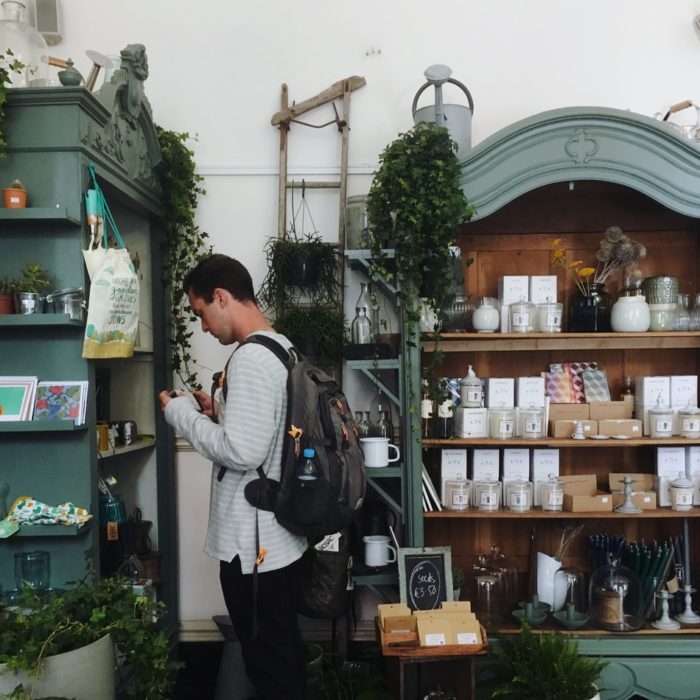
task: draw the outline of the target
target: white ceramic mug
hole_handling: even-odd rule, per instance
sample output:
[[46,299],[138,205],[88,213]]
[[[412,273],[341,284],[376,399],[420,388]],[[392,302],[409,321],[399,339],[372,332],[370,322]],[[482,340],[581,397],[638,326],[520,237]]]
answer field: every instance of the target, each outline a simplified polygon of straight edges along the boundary
[[[360,438],[361,445],[364,455],[365,467],[375,468],[386,467],[390,463],[398,461],[400,458],[399,448],[389,442],[389,438],[381,437]],[[394,450],[395,454],[391,459],[389,455],[390,450]]]
[[366,566],[377,567],[383,566],[397,561],[397,550],[391,545],[389,536],[381,535],[371,535],[362,537],[365,544],[365,552],[364,557]]

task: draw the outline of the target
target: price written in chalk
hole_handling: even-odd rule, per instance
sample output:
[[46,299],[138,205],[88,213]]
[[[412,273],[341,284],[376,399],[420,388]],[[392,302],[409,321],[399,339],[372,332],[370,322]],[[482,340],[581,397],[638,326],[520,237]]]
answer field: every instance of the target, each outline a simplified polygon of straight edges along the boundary
[[435,563],[429,560],[425,560],[418,563],[412,570],[409,583],[409,590],[413,609],[433,609],[439,606],[441,600],[440,596],[441,588],[441,581],[438,569]]

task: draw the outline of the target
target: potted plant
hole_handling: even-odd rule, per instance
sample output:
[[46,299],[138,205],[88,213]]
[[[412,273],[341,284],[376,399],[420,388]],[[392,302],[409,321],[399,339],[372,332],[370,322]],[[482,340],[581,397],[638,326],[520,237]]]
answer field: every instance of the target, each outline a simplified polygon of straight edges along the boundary
[[492,698],[511,698],[515,700],[559,700],[563,698],[570,700],[592,700],[600,698],[596,684],[607,663],[599,659],[593,659],[579,654],[576,642],[559,633],[534,634],[526,623],[517,635],[503,635],[494,651],[495,659],[494,672],[496,676],[495,688]]
[[11,314],[14,310],[14,295],[17,284],[15,280],[5,278],[0,280],[0,315]]
[[5,208],[25,208],[27,201],[27,192],[22,183],[19,179],[15,179],[9,186],[10,187],[3,188],[3,200]]
[[461,596],[461,590],[464,584],[465,578],[464,571],[453,563],[452,566],[452,572],[453,596],[454,600],[459,600]]
[[[28,697],[66,696],[71,697],[104,697],[96,691],[115,687],[115,655],[119,665],[120,697],[147,698],[156,699],[169,697],[174,673],[179,665],[169,659],[169,643],[157,622],[164,609],[163,603],[153,603],[145,596],[136,596],[127,579],[99,578],[93,569],[89,568],[87,574],[75,587],[60,594],[41,596],[28,587],[22,592],[18,607],[11,610],[0,606],[0,695],[26,692]],[[75,659],[75,652],[94,654],[96,649],[108,655],[108,662],[102,662],[104,678],[85,678],[91,667],[97,664],[94,655],[79,672],[68,670],[60,666]]]
[[293,229],[283,238],[270,238],[264,248],[268,269],[257,295],[258,300],[263,308],[274,310],[284,306],[297,304],[302,297],[316,305],[327,305],[336,303],[339,281],[339,260],[337,247],[333,244],[323,241],[317,232],[298,236]]
[[334,364],[342,359],[344,343],[347,332],[347,325],[344,315],[341,310],[328,306],[291,306],[284,309],[277,315],[274,325],[276,330],[284,335],[306,356],[326,364]]
[[43,312],[44,298],[40,295],[47,290],[52,285],[47,272],[39,263],[27,263],[23,269],[15,288],[15,309],[17,313],[26,314],[39,313]]
[[[399,303],[404,307],[408,338],[412,337],[419,324],[421,309],[420,296],[426,306],[435,310],[437,328],[447,319],[445,311],[452,302],[453,279],[450,273],[453,268],[453,254],[450,248],[461,224],[469,220],[474,210],[468,203],[459,181],[461,169],[456,153],[456,145],[445,128],[421,122],[389,144],[380,155],[380,166],[373,179],[368,196],[368,217],[372,233],[372,257],[369,267],[374,278],[389,279],[396,275]],[[395,270],[390,268],[383,250],[388,247],[394,248]],[[441,354],[434,352],[427,373],[431,379]],[[431,394],[439,391],[434,379],[431,383]]]

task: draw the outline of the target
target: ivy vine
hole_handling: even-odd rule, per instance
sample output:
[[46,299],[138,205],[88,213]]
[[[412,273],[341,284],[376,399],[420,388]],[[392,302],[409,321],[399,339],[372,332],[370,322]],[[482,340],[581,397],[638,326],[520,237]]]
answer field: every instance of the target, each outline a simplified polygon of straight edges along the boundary
[[194,221],[199,197],[207,193],[202,186],[203,177],[197,174],[193,151],[186,145],[191,137],[189,133],[169,131],[156,126],[163,161],[160,177],[163,195],[163,214],[161,221],[165,233],[163,275],[163,282],[170,289],[171,345],[172,368],[186,387],[192,390],[201,389],[191,353],[191,324],[197,320],[190,310],[187,298],[182,289],[181,282],[189,270],[205,257],[211,254],[212,248],[207,242],[208,234],[202,231]]

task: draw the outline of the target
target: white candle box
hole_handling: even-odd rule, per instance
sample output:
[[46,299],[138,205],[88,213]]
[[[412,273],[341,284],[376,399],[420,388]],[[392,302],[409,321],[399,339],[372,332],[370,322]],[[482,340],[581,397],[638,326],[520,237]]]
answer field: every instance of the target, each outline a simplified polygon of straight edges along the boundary
[[528,481],[530,477],[530,453],[528,448],[504,448],[502,455],[502,471],[503,493],[502,503],[506,503],[506,483],[510,481],[521,480]]
[[539,489],[540,482],[549,480],[550,475],[559,476],[559,449],[537,448],[532,450],[531,463],[531,480],[533,483],[533,502],[535,506],[540,506]]
[[475,448],[472,453],[472,481],[498,481],[500,470],[500,454],[498,449],[483,449]]
[[545,381],[543,376],[534,376],[530,377],[518,377],[515,382],[516,407],[526,408],[531,407],[544,408],[545,404]]
[[460,407],[458,415],[462,417],[455,427],[455,436],[459,438],[488,438],[488,408],[464,408]]
[[678,411],[688,406],[697,406],[698,384],[698,379],[697,375],[672,375],[670,378],[670,404],[674,411],[673,420],[673,435],[680,435],[680,421],[678,415]]
[[445,503],[445,482],[449,480],[460,479],[467,479],[467,449],[441,449],[441,502]]
[[531,275],[529,278],[529,301],[536,304],[557,301],[557,275]]
[[635,385],[635,417],[643,421],[643,431],[645,436],[650,436],[649,416],[648,411],[659,403],[664,406],[669,406],[671,402],[670,393],[670,376],[646,376],[636,378]]
[[529,276],[525,275],[510,275],[499,277],[499,300],[501,304],[501,332],[506,333],[510,332],[510,316],[508,306],[512,303],[520,301],[522,299],[529,300]]
[[514,395],[514,378],[495,378],[489,377],[484,380],[484,394],[485,406],[489,408],[512,408],[515,406]]
[[654,487],[657,493],[657,502],[658,506],[671,506],[670,482],[676,479],[679,473],[685,474],[686,466],[686,447],[657,447],[656,470],[656,475],[654,479]]
[[694,482],[693,505],[700,505],[700,447],[696,446],[686,447],[686,475]]

